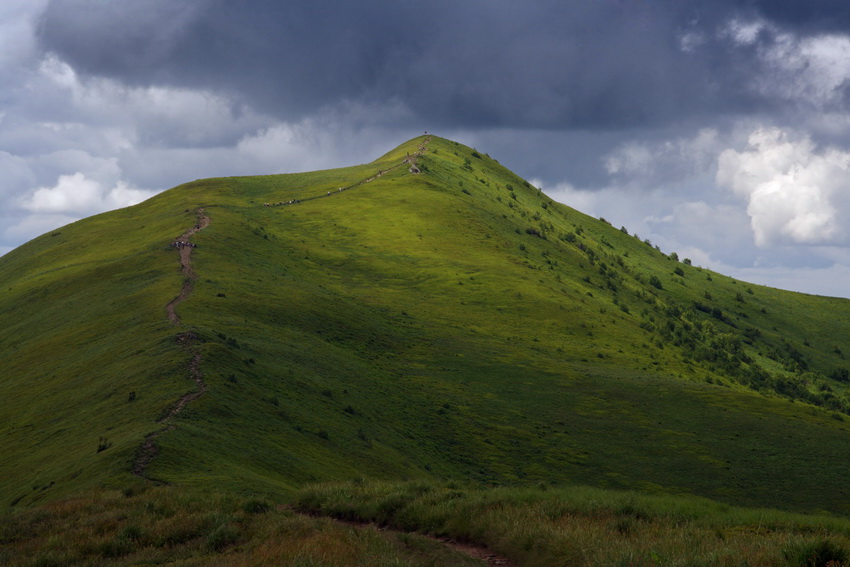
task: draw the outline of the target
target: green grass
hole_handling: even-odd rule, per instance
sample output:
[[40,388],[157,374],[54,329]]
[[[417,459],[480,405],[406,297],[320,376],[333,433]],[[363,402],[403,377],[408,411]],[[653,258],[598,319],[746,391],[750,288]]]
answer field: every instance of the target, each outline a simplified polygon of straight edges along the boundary
[[475,565],[479,563],[441,543],[416,534],[386,533],[373,526],[351,526],[325,519],[296,514],[262,499],[215,494],[198,495],[171,488],[157,488],[148,490],[99,491],[61,500],[0,519],[0,564],[27,567],[58,565],[161,565],[237,567],[244,566],[279,565],[289,567],[349,565],[353,566],[422,567],[433,565]]
[[765,566],[846,565],[850,548],[850,521],[829,516],[804,516],[763,509],[739,508],[693,497],[621,492],[578,486],[551,488],[506,488],[483,490],[454,483],[440,484],[415,481],[406,483],[350,483],[317,485],[303,489],[295,496],[295,509],[342,519],[372,522],[396,529],[449,537],[488,547],[524,566],[662,565]]
[[22,566],[68,565],[291,566],[384,566],[483,565],[444,542],[450,541],[476,545],[524,566],[680,565],[790,567],[846,565],[850,549],[850,520],[826,515],[802,515],[768,509],[743,508],[691,496],[607,490],[575,485],[487,489],[461,482],[381,482],[362,480],[305,486],[284,503],[259,496],[240,496],[170,487],[131,486],[122,490],[96,490],[0,516],[0,564]]
[[[292,494],[308,483],[365,477],[389,480],[459,478],[480,485],[536,486],[540,482],[701,496],[740,505],[846,514],[850,499],[844,491],[850,406],[840,370],[845,369],[850,301],[798,294],[747,284],[674,259],[619,229],[556,203],[486,155],[435,136],[418,162],[422,175],[396,166],[424,140],[415,138],[370,164],[313,173],[199,180],[175,188],[137,206],[92,217],[38,238],[0,259],[0,376],[4,394],[0,399],[0,501],[8,510],[38,505],[94,487],[121,488],[141,481],[129,471],[145,435],[163,427],[156,421],[182,395],[195,388],[187,369],[189,355],[175,340],[184,330],[196,333],[207,391],[168,423],[174,426],[156,438],[158,453],[145,472],[149,477],[194,489],[273,499]],[[175,329],[165,316],[165,306],[181,289],[178,254],[167,245],[194,224],[199,206],[211,217],[211,226],[193,236],[194,293],[176,308],[184,323]],[[264,207],[296,198],[298,205]]]

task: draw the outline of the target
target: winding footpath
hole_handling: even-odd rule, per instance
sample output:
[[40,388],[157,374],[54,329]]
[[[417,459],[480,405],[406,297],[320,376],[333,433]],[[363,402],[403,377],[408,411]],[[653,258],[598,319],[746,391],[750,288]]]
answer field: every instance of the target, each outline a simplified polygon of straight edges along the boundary
[[[131,469],[135,475],[148,480],[154,480],[147,475],[146,470],[148,466],[157,455],[155,440],[162,434],[175,428],[177,426],[168,422],[182,411],[185,406],[203,395],[207,389],[201,369],[202,355],[196,345],[198,338],[193,331],[184,331],[177,335],[176,340],[189,355],[188,372],[189,377],[196,385],[196,389],[184,395],[171,406],[157,421],[163,427],[147,434],[144,441],[137,451]],[[179,294],[166,305],[165,309],[167,317],[174,327],[180,327],[183,323],[175,308],[192,294],[197,277],[192,268],[191,257],[194,246],[190,239],[193,235],[209,226],[211,220],[205,213],[203,207],[196,210],[197,223],[172,242],[171,246],[178,250],[184,282]],[[419,174],[418,158],[427,151],[427,145],[431,139],[429,135],[422,142],[414,153],[408,155],[399,163],[346,187],[341,187],[336,191],[330,191],[324,194],[286,202],[265,203],[265,206],[278,206],[289,205],[332,196],[343,191],[367,184],[384,175],[406,165],[410,174]]]
[[[198,337],[192,330],[177,333],[176,341],[190,357],[187,366],[188,377],[196,384],[196,389],[183,395],[156,421],[162,427],[147,434],[142,444],[137,450],[131,469],[132,473],[146,480],[162,484],[168,483],[151,477],[147,474],[147,468],[158,453],[155,441],[161,435],[176,428],[175,424],[169,422],[183,410],[187,405],[201,397],[208,390],[201,369],[202,355],[197,345]],[[182,321],[176,310],[177,306],[188,298],[192,293],[197,276],[192,269],[191,256],[194,246],[190,240],[193,235],[209,226],[211,221],[202,208],[196,210],[197,223],[170,244],[177,249],[184,281],[179,294],[166,305],[165,309],[167,317],[174,327],[182,327]],[[494,553],[485,547],[461,542],[448,538],[424,535],[472,558],[485,562],[487,566],[517,567],[512,561]],[[286,203],[266,203],[266,206],[277,206],[328,197],[336,193],[368,183],[395,169],[407,165],[410,174],[420,174],[416,159],[425,152],[427,143],[431,140],[429,135],[418,148],[418,151],[408,156],[400,163],[385,170],[380,170],[374,175],[347,187],[340,188],[338,191]],[[358,530],[370,526],[382,531],[388,531],[387,527],[381,527],[369,522],[359,522],[324,516]],[[416,533],[397,531],[397,533]]]
[[[146,435],[144,441],[137,451],[131,469],[135,475],[148,480],[155,480],[146,474],[147,467],[158,453],[155,442],[160,435],[177,427],[168,422],[182,411],[186,405],[202,396],[207,390],[201,369],[202,355],[196,344],[199,338],[193,331],[183,331],[176,336],[176,341],[190,357],[187,369],[189,378],[196,384],[196,390],[187,393],[177,400],[157,421],[162,427]],[[193,235],[209,226],[211,221],[202,208],[196,210],[198,222],[171,243],[178,250],[184,282],[180,292],[165,308],[167,317],[175,327],[181,326],[182,322],[175,308],[192,294],[197,277],[192,268],[191,261],[191,254],[194,247],[189,240]]]

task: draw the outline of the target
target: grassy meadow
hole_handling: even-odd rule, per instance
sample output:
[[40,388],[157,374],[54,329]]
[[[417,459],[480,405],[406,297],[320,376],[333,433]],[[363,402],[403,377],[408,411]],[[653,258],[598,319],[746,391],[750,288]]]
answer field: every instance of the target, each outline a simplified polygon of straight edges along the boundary
[[[577,486],[485,489],[456,482],[374,482],[360,480],[306,486],[282,504],[259,498],[187,491],[176,487],[135,487],[117,491],[87,492],[0,518],[0,564],[22,566],[82,565],[281,566],[381,566],[410,567],[440,565],[464,566],[485,565],[482,555],[524,566],[659,566],[664,565],[794,567],[842,565],[850,559],[850,520],[823,515],[803,515],[773,510],[735,507],[691,496],[654,495]],[[470,557],[470,545],[480,552]]]
[[[197,180],[167,191],[139,205],[92,217],[48,233],[0,258],[0,447],[0,499],[7,522],[24,525],[37,515],[68,522],[77,513],[81,529],[118,537],[118,532],[85,524],[96,506],[140,510],[174,489],[203,515],[228,513],[240,535],[226,549],[262,540],[267,518],[281,531],[349,529],[272,506],[257,516],[239,509],[250,498],[277,504],[293,501],[306,511],[351,517],[494,545],[503,536],[450,532],[434,523],[327,510],[335,490],[378,501],[343,482],[365,478],[368,490],[407,494],[417,485],[378,482],[419,481],[432,496],[453,490],[440,483],[462,478],[465,505],[481,511],[499,497],[532,517],[577,485],[648,498],[710,498],[717,519],[729,505],[812,514],[847,515],[850,496],[845,490],[850,422],[850,302],[751,285],[704,269],[631,233],[555,202],[488,156],[449,140],[419,137],[368,164],[311,173]],[[592,532],[631,522],[617,538],[636,541],[610,555],[588,555],[581,564],[675,564],[676,548],[652,544],[652,537],[706,541],[703,564],[729,564],[739,548],[735,531],[689,519],[687,533],[674,521],[622,517],[607,509],[579,516]],[[177,252],[168,245],[195,223],[202,207],[211,225],[192,236],[193,292],[177,309],[182,324],[173,326],[164,309],[184,285]],[[546,517],[535,530],[551,531],[552,548],[503,552],[522,564],[546,564],[564,547],[561,521]],[[798,529],[795,519],[751,564],[775,565],[795,540],[804,545],[822,532]],[[177,338],[192,333],[205,393],[160,423],[181,396],[198,389],[189,372],[190,354]],[[218,524],[208,517],[181,548],[187,562],[219,558],[202,544]],[[145,438],[155,431],[155,453],[140,477],[132,472]],[[36,528],[5,539],[15,550],[36,538],[42,551],[51,545]],[[156,562],[135,554],[158,547],[154,535],[114,561]],[[838,520],[826,530],[846,550],[843,524]],[[158,533],[157,518],[137,516],[144,533]],[[767,533],[736,515],[746,537]],[[403,161],[422,148],[415,175]],[[375,545],[396,545],[375,533]],[[219,494],[223,500],[205,501],[201,494]]]

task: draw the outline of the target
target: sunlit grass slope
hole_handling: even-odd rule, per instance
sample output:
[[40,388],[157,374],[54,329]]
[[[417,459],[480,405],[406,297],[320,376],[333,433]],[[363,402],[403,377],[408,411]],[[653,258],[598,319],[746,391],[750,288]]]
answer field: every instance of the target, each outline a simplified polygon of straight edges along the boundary
[[[312,481],[365,478],[461,478],[488,484],[563,483],[691,493],[740,504],[844,512],[850,505],[842,474],[849,464],[846,387],[850,302],[752,286],[677,260],[631,234],[554,202],[487,156],[449,140],[416,138],[368,165],[312,173],[200,180],[173,189],[135,207],[94,217],[41,237],[0,259],[0,365],[4,395],[0,400],[1,497],[21,506],[99,484],[120,486],[137,481],[129,471],[136,452],[160,415],[194,384],[187,377],[187,355],[174,340],[179,330],[192,330],[199,338],[206,392],[170,422],[177,426],[156,438],[158,453],[146,470],[149,478],[231,492],[283,494]],[[182,286],[177,255],[167,244],[194,223],[197,209],[203,206],[212,224],[193,237],[194,293],[178,307],[183,326],[171,327],[163,308]],[[426,143],[415,175],[400,163]]]

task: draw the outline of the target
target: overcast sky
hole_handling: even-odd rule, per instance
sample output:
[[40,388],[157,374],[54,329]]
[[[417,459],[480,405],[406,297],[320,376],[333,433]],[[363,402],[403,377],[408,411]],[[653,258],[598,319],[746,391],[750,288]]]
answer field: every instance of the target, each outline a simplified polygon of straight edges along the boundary
[[183,182],[203,177],[305,171],[368,162],[424,130],[474,146],[529,180],[557,200],[630,231],[697,264],[756,283],[811,293],[850,297],[850,4],[847,0],[528,0],[345,0],[1,0],[0,5],[0,255],[38,235],[85,216],[134,203]]

